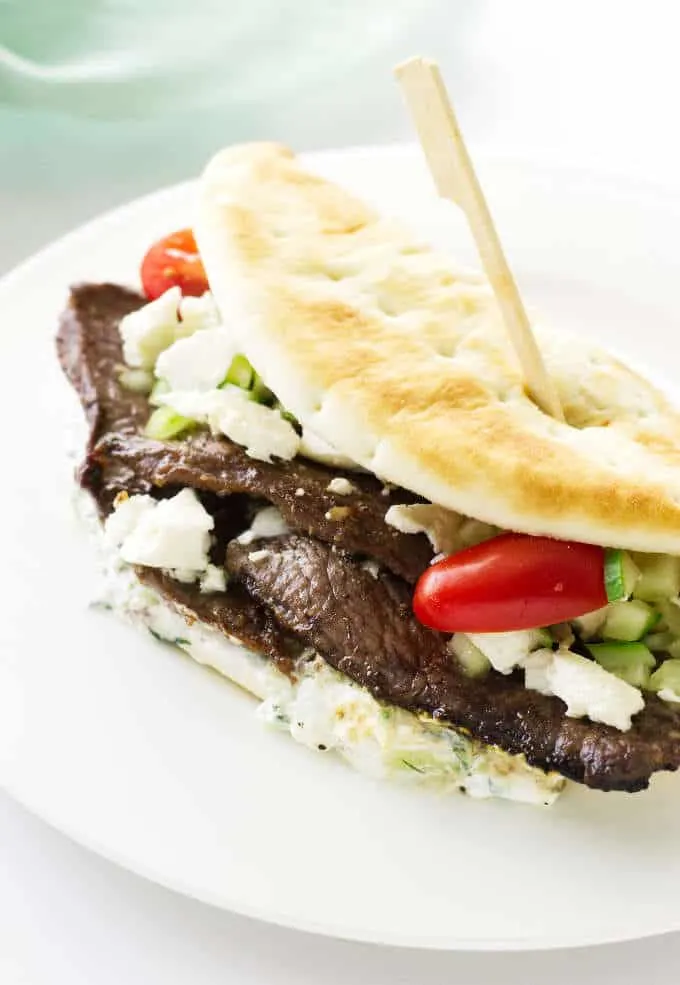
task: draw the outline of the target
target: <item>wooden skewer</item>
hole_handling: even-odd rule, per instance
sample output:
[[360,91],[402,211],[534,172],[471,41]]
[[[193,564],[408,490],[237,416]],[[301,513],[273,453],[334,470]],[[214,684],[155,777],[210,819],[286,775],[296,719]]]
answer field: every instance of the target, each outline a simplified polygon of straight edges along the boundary
[[425,156],[440,196],[451,200],[461,208],[466,216],[488,278],[494,290],[507,330],[520,362],[530,396],[540,408],[561,422],[565,419],[554,384],[548,375],[515,281],[505,256],[487,204],[462,136],[438,65],[429,59],[411,58],[394,69],[414,121]]

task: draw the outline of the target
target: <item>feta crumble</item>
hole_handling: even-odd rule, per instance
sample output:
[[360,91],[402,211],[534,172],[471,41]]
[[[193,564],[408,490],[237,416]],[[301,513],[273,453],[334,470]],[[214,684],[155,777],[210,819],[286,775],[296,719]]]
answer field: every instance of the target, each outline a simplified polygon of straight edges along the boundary
[[108,545],[116,548],[121,559],[131,565],[137,564],[170,571],[178,580],[193,581],[203,572],[207,571],[209,562],[210,532],[214,526],[214,520],[204,508],[193,490],[184,489],[170,499],[157,501],[148,496],[131,496],[118,503],[105,524],[105,540]]
[[209,391],[218,387],[224,380],[236,352],[233,337],[227,330],[217,327],[196,332],[175,342],[161,353],[156,364],[156,376],[167,381],[172,391]]
[[385,522],[401,532],[407,534],[424,533],[428,538],[436,554],[448,555],[474,544],[484,541],[496,533],[496,528],[433,504],[420,503],[416,504],[390,506],[385,515]]
[[336,477],[331,480],[326,488],[328,492],[340,495],[350,495],[358,491],[356,487],[347,479],[344,477]]
[[621,731],[627,731],[631,726],[631,717],[644,708],[644,700],[639,690],[585,657],[568,651],[557,651],[546,669],[547,682],[553,693],[567,704],[567,717],[586,717],[592,720],[613,726]]
[[205,594],[216,593],[222,593],[226,591],[227,584],[226,573],[224,568],[212,564],[208,564],[206,569],[200,580],[200,591]]
[[120,322],[119,330],[123,344],[123,356],[127,365],[134,368],[152,369],[155,365],[159,355],[174,342],[176,330],[179,324],[179,307],[181,296],[180,287],[172,287],[155,300],[123,317]]
[[214,434],[223,434],[245,448],[250,457],[269,462],[275,457],[288,461],[297,455],[300,442],[295,429],[278,411],[253,401],[243,389],[229,385],[221,389],[203,392],[195,390],[175,391],[159,396],[157,403],[171,407],[178,414],[201,423],[207,423]]

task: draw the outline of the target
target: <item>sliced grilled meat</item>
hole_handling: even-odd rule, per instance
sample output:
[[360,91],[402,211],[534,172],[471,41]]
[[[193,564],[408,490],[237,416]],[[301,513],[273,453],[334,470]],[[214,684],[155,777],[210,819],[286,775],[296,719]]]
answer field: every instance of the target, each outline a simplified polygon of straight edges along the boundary
[[198,585],[181,583],[158,570],[139,566],[136,570],[139,579],[154,589],[177,608],[189,620],[200,620],[242,644],[266,655],[287,675],[292,674],[294,662],[305,646],[300,639],[284,631],[265,608],[257,603],[242,587],[233,584],[227,593],[202,593]]
[[[146,397],[123,389],[117,379],[123,356],[118,327],[121,317],[144,303],[143,297],[113,284],[85,285],[74,288],[59,330],[57,345],[60,361],[74,388],[78,391],[91,429],[90,453],[81,473],[81,483],[95,495],[105,516],[119,491],[150,493],[157,489],[188,486],[222,495],[247,494],[273,503],[293,528],[342,546],[346,550],[372,557],[413,583],[428,564],[433,553],[426,536],[403,534],[385,523],[385,513],[392,504],[416,502],[416,497],[403,490],[391,490],[384,494],[382,484],[372,476],[343,472],[305,461],[266,463],[248,457],[243,448],[226,439],[203,433],[180,441],[154,442],[138,434],[152,412]],[[327,491],[329,483],[336,477],[346,478],[357,490],[345,496]]]
[[[372,557],[408,581],[414,582],[431,561],[433,551],[425,535],[403,534],[385,523],[385,512],[392,504],[414,502],[415,498],[403,490],[393,490],[383,494],[383,485],[372,476],[342,472],[297,459],[291,462],[268,463],[250,458],[243,448],[224,438],[217,438],[204,433],[180,441],[159,442],[132,435],[111,434],[103,437],[88,457],[88,470],[94,469],[95,483],[101,475],[109,486],[108,497],[114,496],[120,488],[141,492],[169,486],[187,486],[220,494],[247,494],[270,502],[278,508],[289,526],[354,553]],[[329,482],[339,476],[351,482],[356,491],[346,495],[328,492]]]
[[[505,677],[492,672],[480,682],[463,676],[446,649],[445,638],[422,627],[411,614],[408,580],[414,580],[430,560],[431,550],[424,536],[401,535],[384,524],[384,513],[392,503],[415,499],[401,489],[383,497],[380,484],[370,476],[346,475],[360,491],[344,498],[327,493],[329,479],[343,473],[300,461],[269,465],[251,460],[233,443],[204,434],[185,441],[157,444],[138,435],[150,412],[147,400],[118,386],[118,369],[123,361],[117,324],[123,315],[143,304],[142,297],[113,284],[77,286],[62,320],[57,341],[60,363],[80,396],[90,427],[89,458],[81,476],[106,516],[118,491],[163,493],[179,486],[195,486],[216,519],[217,542],[213,560],[224,556],[227,542],[242,525],[252,504],[266,499],[278,506],[291,526],[319,539],[295,534],[244,547],[231,542],[227,561],[236,581],[225,594],[208,595],[148,568],[138,574],[190,618],[196,618],[268,655],[286,670],[302,645],[312,645],[333,665],[383,700],[449,722],[512,753],[524,753],[530,763],[604,790],[645,788],[653,771],[677,768],[680,763],[680,711],[650,695],[629,732],[566,717],[563,702],[525,689],[520,675]],[[377,559],[402,578],[383,572],[377,578],[337,547]],[[351,509],[349,514],[326,513],[334,507]]]
[[365,687],[377,698],[467,729],[475,737],[514,753],[523,753],[532,765],[557,771],[570,778],[602,790],[638,790],[647,787],[650,775],[657,770],[675,770],[680,763],[680,712],[650,695],[629,732],[565,716],[565,706],[559,699],[527,690],[519,674],[508,677],[492,672],[481,681],[465,677],[447,649],[445,637],[422,626],[411,613],[409,587],[384,571],[377,579],[357,561],[319,541],[292,534],[244,546],[232,541],[227,551],[227,568],[254,598],[267,608],[281,625],[318,650],[329,663]]
[[90,447],[103,433],[114,432],[134,434],[148,420],[149,408],[146,397],[123,389],[119,383],[119,372],[123,364],[122,351],[118,328],[121,318],[145,304],[145,299],[139,294],[115,284],[83,284],[72,288],[68,306],[62,315],[56,341],[58,357],[63,369],[80,398],[90,429]]

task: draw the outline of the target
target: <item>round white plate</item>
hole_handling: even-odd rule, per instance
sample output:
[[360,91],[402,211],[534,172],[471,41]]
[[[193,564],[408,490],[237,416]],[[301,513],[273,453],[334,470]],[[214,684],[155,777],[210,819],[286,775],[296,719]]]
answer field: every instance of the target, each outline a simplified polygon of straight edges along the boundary
[[[135,282],[138,261],[153,238],[191,221],[192,187],[183,185],[140,200],[71,234],[10,275],[0,286],[2,465],[2,630],[0,634],[0,780],[21,802],[80,842],[137,872],[204,901],[280,924],[368,941],[438,948],[542,948],[634,938],[680,928],[678,825],[680,812],[680,776],[657,776],[648,792],[634,796],[595,793],[573,786],[552,810],[426,794],[364,779],[336,760],[309,752],[257,722],[249,697],[170,649],[90,608],[94,558],[71,510],[71,465],[65,457],[65,430],[76,400],[57,367],[52,338],[69,283],[90,278]],[[482,177],[526,298],[554,322],[598,337],[672,385],[678,336],[680,198],[578,172],[482,157]],[[466,261],[475,259],[463,226],[451,208],[436,202],[419,155],[406,147],[315,154],[308,163],[414,223],[424,234],[453,246]]]

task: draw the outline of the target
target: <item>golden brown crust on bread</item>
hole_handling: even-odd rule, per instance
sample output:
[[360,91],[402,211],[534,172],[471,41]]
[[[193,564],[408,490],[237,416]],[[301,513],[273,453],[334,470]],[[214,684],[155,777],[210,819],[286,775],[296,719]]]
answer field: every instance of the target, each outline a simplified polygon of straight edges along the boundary
[[564,336],[536,326],[540,344],[567,416],[567,425],[548,418],[527,397],[491,293],[481,278],[461,273],[451,259],[424,246],[396,222],[385,219],[335,185],[305,172],[291,152],[275,144],[259,144],[226,149],[209,164],[202,182],[197,237],[215,296],[246,353],[268,384],[307,427],[361,465],[440,504],[502,527],[651,551],[680,552],[680,415],[652,385],[583,338]]

